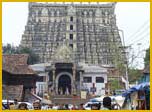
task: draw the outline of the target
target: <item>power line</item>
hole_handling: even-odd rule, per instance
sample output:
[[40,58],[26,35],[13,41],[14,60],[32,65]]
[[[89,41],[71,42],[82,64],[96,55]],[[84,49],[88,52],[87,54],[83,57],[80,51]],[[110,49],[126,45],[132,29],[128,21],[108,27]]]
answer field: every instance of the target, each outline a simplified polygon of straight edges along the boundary
[[133,42],[128,45],[133,45],[134,43],[139,41],[148,36],[149,35],[150,35],[148,31],[146,34],[137,40],[131,41]]
[[[140,37],[140,36],[148,31],[149,34],[149,27],[151,26],[147,26],[146,29],[145,27],[143,31],[138,33],[137,35],[133,36],[131,40],[129,40],[129,42],[136,41],[134,40],[139,39],[135,37]],[[148,29],[148,30],[147,31],[147,29]]]
[[130,36],[128,37],[130,38],[136,35],[137,33],[138,35],[138,31],[139,33],[141,29],[143,29],[147,24],[148,26],[149,20],[150,19],[147,20],[139,27],[137,31]]
[[[144,47],[144,46],[149,46],[150,45],[150,41],[146,39],[142,39],[142,41],[141,42],[139,42],[140,40],[137,40],[137,42],[134,42],[134,43],[133,42],[131,44],[129,44],[129,46],[134,46],[140,43],[142,44],[142,47]],[[147,36],[144,36],[147,37]],[[137,43],[138,42],[138,43]]]

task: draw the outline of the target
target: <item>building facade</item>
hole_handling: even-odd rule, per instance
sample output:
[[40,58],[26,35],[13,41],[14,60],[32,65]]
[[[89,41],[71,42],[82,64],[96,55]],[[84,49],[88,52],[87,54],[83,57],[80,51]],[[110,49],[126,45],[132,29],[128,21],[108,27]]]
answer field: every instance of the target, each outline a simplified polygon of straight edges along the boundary
[[36,72],[37,72],[40,78],[36,83],[36,94],[40,96],[43,96],[44,93],[47,92],[50,94],[55,95],[73,95],[71,94],[80,95],[81,90],[82,91],[86,91],[91,95],[104,95],[106,90],[107,76],[108,73],[107,68],[102,67],[98,66],[91,65],[85,64],[79,64],[75,65],[74,63],[67,63],[63,62],[65,63],[46,63],[31,65],[30,67]]
[[98,66],[90,65],[84,65],[83,68],[84,71],[82,77],[81,76],[80,80],[82,83],[81,90],[83,90],[83,89],[88,91],[89,93],[89,94],[93,95],[97,95],[102,96],[100,95],[105,95],[105,93],[107,90],[106,86],[107,82],[107,77],[108,73],[107,68]]
[[33,101],[38,99],[31,94],[35,94],[36,84],[36,82],[38,78],[38,76],[28,64],[27,65],[28,55],[26,54],[11,54],[13,55],[8,54],[4,54],[3,56],[3,60],[2,77],[2,90],[3,90],[2,94],[2,98],[5,99],[11,100],[18,99],[18,101],[28,101],[32,102]]
[[116,22],[115,7],[116,3],[100,4],[99,3],[93,4],[81,4],[83,3],[77,4],[73,3],[69,4],[45,3],[29,3],[29,11],[27,25],[26,23],[24,34],[22,35],[21,46],[24,47],[28,47],[32,49],[40,58],[40,62],[48,62],[54,60],[55,55],[58,51],[58,49],[64,45],[68,46],[72,52],[71,53],[72,58],[74,62],[81,62],[94,64],[109,65],[113,63],[117,54],[119,59],[122,60],[123,57],[121,53],[121,49],[122,45],[120,37],[118,28]]

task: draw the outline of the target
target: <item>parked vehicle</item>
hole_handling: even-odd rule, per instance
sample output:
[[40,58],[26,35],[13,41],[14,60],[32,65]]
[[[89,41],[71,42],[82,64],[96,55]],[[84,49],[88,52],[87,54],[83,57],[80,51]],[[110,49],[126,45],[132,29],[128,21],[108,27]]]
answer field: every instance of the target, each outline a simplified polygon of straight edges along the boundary
[[83,106],[85,110],[91,110],[91,105],[94,104],[100,104],[98,103],[102,104],[102,102],[88,102],[83,105],[85,106]]
[[[3,110],[9,109],[9,105],[7,104],[14,103],[14,101],[12,100],[2,100],[2,104]],[[33,110],[33,105],[31,103],[27,102],[18,102],[19,104],[22,103],[26,103],[29,110]]]
[[122,95],[122,93],[123,93],[127,90],[121,89],[117,90],[115,90],[116,95]]
[[[122,106],[124,102],[125,98],[126,97],[122,97],[121,95],[117,95],[113,96],[109,96],[111,99],[111,104],[115,106],[112,108],[118,109],[119,110]],[[99,104],[100,103],[102,108],[103,104],[102,106],[103,102],[103,98],[106,96],[101,96],[99,97],[95,97],[97,98],[90,99],[90,101],[85,104],[84,107],[86,110],[91,110],[91,105],[94,104]]]
[[9,109],[9,105],[7,104],[14,103],[14,101],[12,100],[2,100],[2,106],[3,110]]

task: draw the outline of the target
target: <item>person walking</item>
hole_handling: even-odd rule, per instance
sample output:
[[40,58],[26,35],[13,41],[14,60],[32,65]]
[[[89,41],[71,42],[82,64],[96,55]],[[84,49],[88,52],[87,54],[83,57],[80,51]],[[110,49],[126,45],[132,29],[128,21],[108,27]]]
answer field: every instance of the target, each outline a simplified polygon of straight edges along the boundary
[[17,99],[14,99],[14,108],[15,110],[18,109],[19,104]]
[[79,107],[79,110],[85,110],[83,106],[85,104],[81,103]]
[[107,96],[108,97],[104,97],[103,100],[103,107],[99,110],[111,110],[111,98]]
[[40,102],[36,101],[33,103],[33,106],[34,110],[41,110],[41,106]]
[[51,102],[49,95],[46,93],[45,93],[43,98],[41,102],[42,105],[41,110],[48,110],[48,108],[49,106],[47,105],[52,104],[52,100]]
[[10,103],[9,105],[9,109],[12,110],[16,110],[14,103]]
[[27,105],[26,103],[20,103],[18,107],[19,110],[28,110]]

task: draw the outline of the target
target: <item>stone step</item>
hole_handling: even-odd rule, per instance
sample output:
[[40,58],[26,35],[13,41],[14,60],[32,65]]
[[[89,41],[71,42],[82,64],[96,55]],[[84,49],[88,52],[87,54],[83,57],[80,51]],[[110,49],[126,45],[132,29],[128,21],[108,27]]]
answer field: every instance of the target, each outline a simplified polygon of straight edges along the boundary
[[54,95],[56,96],[52,96],[52,98],[79,98],[79,96],[67,95]]
[[51,101],[54,103],[63,104],[74,104],[79,105],[79,104],[88,102],[91,98],[94,98],[92,97],[87,97],[86,99],[82,99],[78,96],[68,95],[69,96],[65,95],[56,95],[51,97]]
[[72,98],[68,98],[70,99],[52,99],[53,104],[54,103],[63,104],[73,104],[78,105],[82,103],[85,103],[89,101],[89,99],[82,99],[78,98],[80,99],[76,98],[78,99]]

